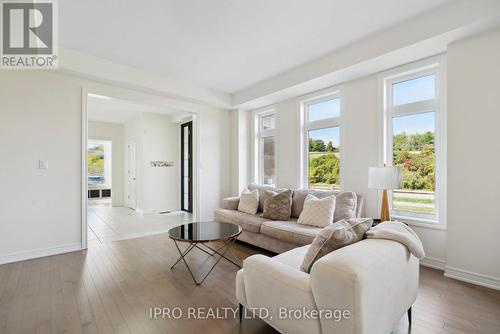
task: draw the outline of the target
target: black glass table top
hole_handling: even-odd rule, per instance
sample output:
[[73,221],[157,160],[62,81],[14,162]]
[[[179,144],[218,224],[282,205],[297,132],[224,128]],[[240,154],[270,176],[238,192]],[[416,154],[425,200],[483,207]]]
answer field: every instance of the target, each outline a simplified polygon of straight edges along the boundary
[[240,226],[235,224],[211,221],[209,222],[196,222],[180,225],[169,230],[169,237],[178,241],[195,242],[205,242],[221,240],[234,237],[240,234],[242,230]]

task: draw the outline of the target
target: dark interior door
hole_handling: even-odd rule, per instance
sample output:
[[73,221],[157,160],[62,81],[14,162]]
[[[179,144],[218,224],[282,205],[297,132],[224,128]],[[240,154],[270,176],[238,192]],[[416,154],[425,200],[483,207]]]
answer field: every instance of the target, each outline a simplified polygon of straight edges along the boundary
[[182,163],[181,170],[181,210],[186,211],[192,213],[192,205],[193,199],[192,192],[193,194],[192,177],[193,166],[192,159],[192,121],[187,123],[181,124],[181,159]]

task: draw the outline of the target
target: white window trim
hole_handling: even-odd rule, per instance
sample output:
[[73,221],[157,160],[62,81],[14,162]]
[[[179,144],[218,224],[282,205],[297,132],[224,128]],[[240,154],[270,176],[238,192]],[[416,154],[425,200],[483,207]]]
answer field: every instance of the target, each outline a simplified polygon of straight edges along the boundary
[[[381,132],[380,148],[383,154],[379,155],[379,165],[392,164],[392,117],[422,113],[426,110],[435,112],[435,150],[436,154],[435,171],[436,183],[435,187],[436,209],[435,219],[424,218],[419,215],[404,215],[391,214],[393,218],[407,223],[411,225],[439,229],[446,229],[447,224],[446,213],[446,174],[447,168],[446,163],[447,149],[446,140],[447,136],[446,121],[447,117],[446,104],[446,59],[444,55],[440,55],[406,65],[379,74],[379,90],[382,97],[380,110],[381,116]],[[387,89],[395,82],[399,82],[408,79],[427,75],[436,74],[436,96],[435,100],[421,101],[400,106],[388,107],[388,102],[392,97],[392,91]],[[392,194],[389,201],[392,209]],[[381,203],[381,191],[379,197],[379,207]]]
[[[277,164],[278,160],[278,139],[277,135],[278,121],[278,116],[275,107],[266,107],[253,111],[254,127],[254,170],[253,182],[259,184],[263,184],[263,178],[262,171],[263,169],[261,156],[262,150],[262,139],[266,137],[274,137],[275,154],[274,158],[275,162],[275,182],[274,186],[277,186],[278,182]],[[268,115],[275,115],[275,128],[273,129],[261,130],[260,125],[260,121],[261,117]]]
[[[301,127],[300,142],[300,150],[299,154],[300,158],[300,178],[299,183],[302,189],[308,189],[309,187],[308,177],[309,173],[309,154],[308,131],[311,130],[339,126],[340,154],[340,173],[339,178],[341,191],[343,189],[344,181],[344,170],[343,166],[344,156],[344,150],[341,148],[344,142],[343,119],[344,101],[342,97],[342,87],[338,86],[336,87],[332,87],[316,92],[299,97],[300,109],[300,123]],[[307,105],[330,100],[340,97],[340,114],[338,117],[310,122],[307,121]]]

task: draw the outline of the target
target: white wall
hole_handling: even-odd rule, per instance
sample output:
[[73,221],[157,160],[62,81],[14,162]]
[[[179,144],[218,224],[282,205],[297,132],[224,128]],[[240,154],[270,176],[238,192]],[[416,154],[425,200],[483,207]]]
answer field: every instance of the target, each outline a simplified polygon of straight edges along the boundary
[[500,289],[500,217],[499,213],[500,191],[500,142],[498,135],[500,120],[500,30],[450,45],[448,52],[448,225],[447,274],[468,278],[470,273],[479,274],[484,282]]
[[[6,191],[0,192],[0,263],[71,250],[79,248],[81,240],[81,178],[82,154],[81,150],[82,106],[82,86],[102,95],[131,98],[141,102],[148,102],[186,111],[198,112],[200,153],[199,187],[202,193],[199,205],[200,219],[211,219],[215,208],[219,206],[221,198],[229,194],[229,171],[228,140],[229,112],[223,110],[159,95],[153,95],[86,80],[52,71],[2,71],[0,78],[0,141],[0,182]],[[49,170],[37,170],[38,159],[49,159]]]
[[195,123],[200,124],[199,132],[194,134],[194,142],[198,136],[200,146],[194,150],[198,152],[198,157],[195,156],[194,163],[198,158],[200,168],[198,177],[202,180],[199,184],[200,220],[209,220],[213,218],[214,209],[220,206],[220,202],[223,197],[229,196],[231,183],[230,172],[230,162],[233,158],[230,148],[230,126],[229,111],[212,110],[204,113],[200,113],[196,116]]
[[243,189],[247,187],[249,183],[250,171],[249,172],[250,164],[249,160],[250,150],[249,139],[250,133],[250,123],[251,113],[247,111],[239,109],[231,110],[230,119],[230,124],[231,134],[230,143],[231,155],[232,157],[230,166],[231,170],[231,196],[238,196]]
[[111,152],[112,198],[112,206],[124,206],[124,144],[123,138],[124,132],[124,127],[122,124],[106,123],[104,122],[88,121],[88,138],[95,140],[106,140],[112,142]]
[[[70,84],[60,76],[39,71],[2,71],[0,78],[0,168],[0,183],[4,191],[0,192],[0,263],[10,261],[1,257],[22,252],[61,246],[73,246],[80,242],[81,204],[81,93],[80,87]],[[49,160],[49,170],[39,170],[37,164],[38,159]]]
[[[180,191],[181,174],[180,163],[180,125],[171,122],[170,118],[162,115],[147,113],[143,113],[143,154],[142,158],[143,170],[143,201],[141,209],[145,212],[158,212],[172,210],[180,210],[180,204],[181,200]],[[150,161],[160,161],[162,160],[175,162],[172,167],[152,167]]]

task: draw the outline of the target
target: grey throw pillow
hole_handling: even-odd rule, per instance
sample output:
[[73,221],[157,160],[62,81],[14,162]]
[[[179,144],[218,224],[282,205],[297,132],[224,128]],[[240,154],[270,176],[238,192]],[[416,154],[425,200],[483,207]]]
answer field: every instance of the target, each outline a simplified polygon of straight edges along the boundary
[[261,217],[273,220],[288,221],[290,218],[291,213],[292,193],[291,189],[279,192],[269,191],[264,191],[264,198],[266,198],[264,204],[263,212]]
[[323,230],[315,237],[305,256],[301,266],[301,270],[307,273],[310,273],[312,267],[315,262],[322,257],[338,249],[354,243],[363,239],[365,232],[369,230],[372,225],[373,221],[371,218],[357,218],[338,221],[331,226],[323,228]]
[[251,191],[255,189],[257,189],[259,194],[259,204],[258,211],[263,213],[264,209],[264,205],[266,198],[265,193],[266,191],[279,192],[286,190],[287,189],[280,188],[276,188],[271,186],[259,185],[253,183],[248,186],[248,189]]
[[342,192],[336,195],[336,205],[334,215],[334,222],[344,219],[351,219],[356,218],[357,200],[357,196],[355,192],[345,191],[347,192]]

